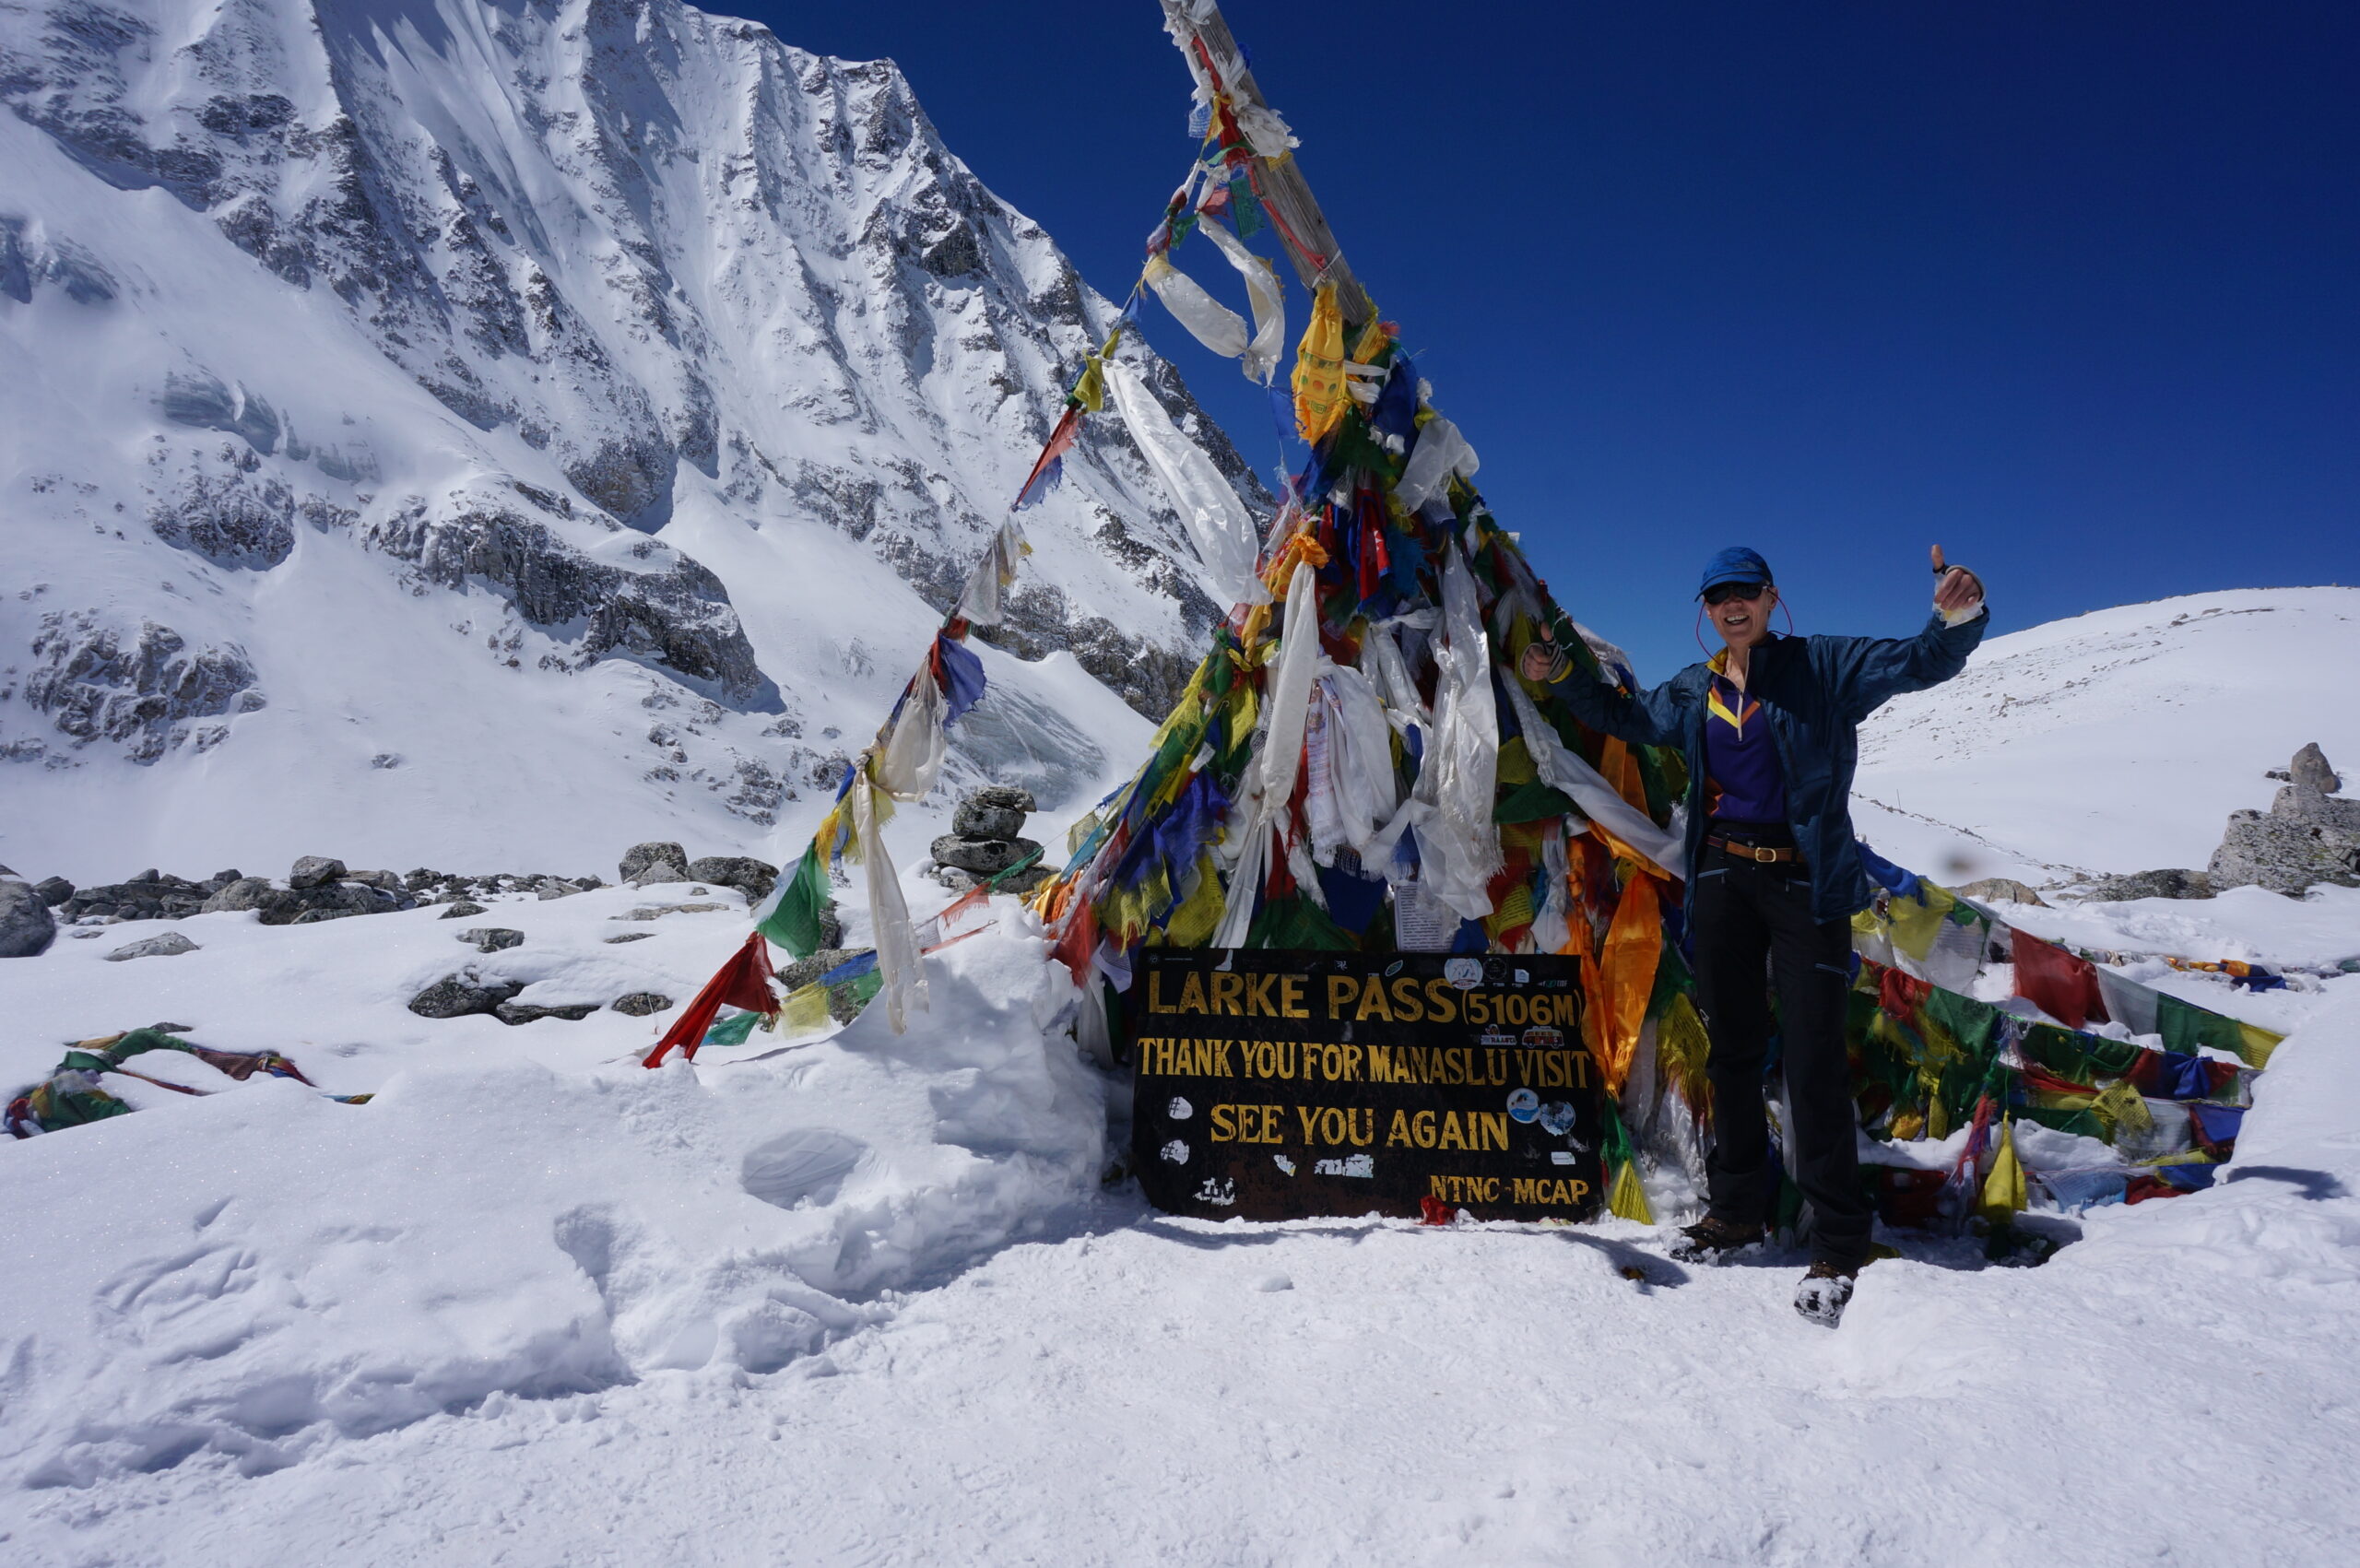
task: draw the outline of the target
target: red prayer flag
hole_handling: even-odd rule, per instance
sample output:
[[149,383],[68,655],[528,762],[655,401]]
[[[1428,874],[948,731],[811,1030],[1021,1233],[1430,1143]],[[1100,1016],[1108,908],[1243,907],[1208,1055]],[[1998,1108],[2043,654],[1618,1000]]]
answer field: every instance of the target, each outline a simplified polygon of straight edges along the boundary
[[722,1006],[728,1005],[769,1015],[778,1005],[769,984],[773,973],[766,938],[757,930],[703,987],[642,1064],[648,1068],[657,1067],[675,1046],[681,1049],[684,1059],[691,1060]]
[[1067,408],[1055,428],[1018,494],[1015,507],[1021,509],[1046,470],[1073,447],[1083,409],[1078,405]]
[[2081,1030],[2088,1020],[2107,1021],[2109,1017],[2102,997],[2094,964],[2064,949],[2018,931],[2012,937],[2016,995],[2028,999],[2069,1029]]

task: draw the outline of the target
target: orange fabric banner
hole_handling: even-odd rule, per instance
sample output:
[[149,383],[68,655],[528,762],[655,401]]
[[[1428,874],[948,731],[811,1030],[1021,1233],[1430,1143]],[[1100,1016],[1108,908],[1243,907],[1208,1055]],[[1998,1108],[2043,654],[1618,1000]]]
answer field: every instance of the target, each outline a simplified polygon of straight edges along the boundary
[[1607,1017],[1599,1032],[1606,1045],[1599,1059],[1607,1091],[1620,1096],[1634,1062],[1662,949],[1661,914],[1655,880],[1643,874],[1634,876],[1622,891],[1602,949],[1599,968],[1603,983],[1603,999]]

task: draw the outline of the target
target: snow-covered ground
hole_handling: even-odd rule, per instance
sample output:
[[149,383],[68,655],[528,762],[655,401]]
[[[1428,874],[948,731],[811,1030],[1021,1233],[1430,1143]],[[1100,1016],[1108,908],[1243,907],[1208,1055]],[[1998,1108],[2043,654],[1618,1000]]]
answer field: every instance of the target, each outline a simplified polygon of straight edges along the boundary
[[[2360,1548],[2360,1402],[2348,1349],[2360,1320],[2360,976],[2254,998],[2210,977],[2161,973],[2154,983],[2292,1034],[2260,1081],[2235,1163],[2213,1190],[2086,1216],[2078,1239],[2039,1269],[1985,1268],[1972,1244],[1903,1237],[1832,1336],[1788,1310],[1799,1255],[1717,1271],[1672,1264],[1661,1232],[1629,1224],[1427,1228],[1374,1220],[1258,1226],[1173,1220],[1102,1185],[1111,1082],[1081,1064],[1055,1026],[1070,993],[1009,900],[996,928],[930,960],[935,1009],[897,1039],[874,1013],[831,1040],[753,1042],[649,1073],[633,1062],[666,1021],[600,1011],[583,1022],[418,1020],[403,1001],[464,960],[552,1005],[652,988],[684,1000],[745,931],[742,900],[679,886],[496,901],[484,916],[445,923],[432,910],[276,929],[234,914],[114,926],[0,967],[0,1079],[29,1082],[68,1039],[170,1019],[208,1045],[285,1051],[320,1085],[258,1080],[191,1099],[140,1086],[137,1114],[0,1149],[0,1547],[10,1563],[2346,1563]],[[2028,930],[2120,950],[2316,963],[2360,953],[2360,891],[2325,888],[2298,902],[2245,890],[2213,901],[2003,909]],[[2089,810],[2105,780],[2047,772],[1994,837]],[[109,963],[109,949],[171,927],[199,951]],[[454,938],[476,925],[517,928],[523,946],[481,957]],[[920,915],[944,897],[904,868]]]

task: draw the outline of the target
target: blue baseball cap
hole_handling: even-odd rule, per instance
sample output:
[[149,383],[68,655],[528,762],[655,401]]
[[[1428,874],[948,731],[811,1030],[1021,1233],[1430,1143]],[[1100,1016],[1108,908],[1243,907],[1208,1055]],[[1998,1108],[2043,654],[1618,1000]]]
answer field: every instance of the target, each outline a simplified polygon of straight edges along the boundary
[[1729,547],[1717,553],[1705,567],[1697,593],[1699,598],[1715,586],[1729,584],[1769,584],[1775,582],[1767,563],[1756,550],[1743,547]]

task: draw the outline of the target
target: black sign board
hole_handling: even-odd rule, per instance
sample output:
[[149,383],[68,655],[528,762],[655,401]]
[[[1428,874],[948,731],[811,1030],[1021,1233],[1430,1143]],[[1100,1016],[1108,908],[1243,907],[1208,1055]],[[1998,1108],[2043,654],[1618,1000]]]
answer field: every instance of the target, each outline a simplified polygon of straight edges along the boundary
[[1144,949],[1125,1007],[1127,1047],[1134,1068],[1134,1164],[1150,1202],[1173,1214],[1260,1220],[1375,1213],[1416,1217],[1428,1197],[1488,1220],[1588,1219],[1601,1204],[1601,1107],[1594,1061],[1581,1043],[1575,961],[1553,956],[1346,953],[1267,949]]

